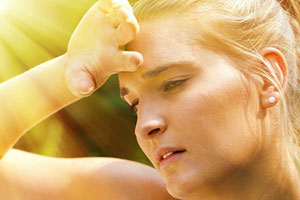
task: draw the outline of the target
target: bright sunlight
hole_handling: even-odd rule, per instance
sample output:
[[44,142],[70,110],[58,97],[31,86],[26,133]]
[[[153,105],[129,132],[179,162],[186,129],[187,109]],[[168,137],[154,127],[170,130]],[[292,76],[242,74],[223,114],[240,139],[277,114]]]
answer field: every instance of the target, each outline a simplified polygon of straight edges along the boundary
[[8,9],[9,5],[9,0],[0,0],[0,14],[4,11]]

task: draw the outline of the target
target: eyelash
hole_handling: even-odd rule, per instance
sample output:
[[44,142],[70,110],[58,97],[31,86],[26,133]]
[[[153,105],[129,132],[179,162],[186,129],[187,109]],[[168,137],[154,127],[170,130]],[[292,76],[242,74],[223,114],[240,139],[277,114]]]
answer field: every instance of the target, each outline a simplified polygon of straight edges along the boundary
[[187,79],[183,79],[181,80],[177,80],[167,81],[163,86],[163,91],[168,91],[172,89],[177,87],[178,86],[182,85]]
[[[184,80],[177,80],[167,81],[163,86],[163,91],[165,92],[177,87],[183,84],[187,79],[182,79]],[[137,112],[137,108],[136,106],[138,105],[139,101],[137,100],[138,101],[134,101],[130,107],[131,111],[135,113]]]
[[136,106],[138,105],[139,101],[138,100],[134,102],[133,102],[131,106],[130,104],[130,108],[133,113],[136,113],[137,111],[137,107]]

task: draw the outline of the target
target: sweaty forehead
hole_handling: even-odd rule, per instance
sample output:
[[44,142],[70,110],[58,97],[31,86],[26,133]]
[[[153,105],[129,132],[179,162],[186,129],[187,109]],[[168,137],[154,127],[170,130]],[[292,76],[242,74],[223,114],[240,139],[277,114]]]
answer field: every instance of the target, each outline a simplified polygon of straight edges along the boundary
[[155,67],[160,66],[165,63],[175,62],[177,61],[190,59],[192,51],[191,52],[192,47],[189,41],[190,39],[189,34],[189,27],[185,24],[183,20],[171,18],[165,19],[157,19],[153,21],[141,22],[140,25],[140,32],[135,40],[127,46],[126,50],[133,51],[138,51],[143,55],[144,59],[144,66],[141,68],[151,68]]
[[[135,72],[119,72],[119,80],[121,91],[125,88],[130,90],[142,86],[145,82],[145,77],[153,77],[152,75],[158,74],[171,66],[185,65],[195,61],[199,50],[194,51],[195,47],[191,40],[190,34],[191,30],[191,26],[187,24],[184,20],[173,18],[169,18],[165,19],[159,19],[154,21],[140,22],[140,32],[135,40],[130,43],[125,49],[129,51],[136,51],[142,54],[144,59],[143,65]],[[148,79],[148,84],[150,80],[152,81],[156,79]]]

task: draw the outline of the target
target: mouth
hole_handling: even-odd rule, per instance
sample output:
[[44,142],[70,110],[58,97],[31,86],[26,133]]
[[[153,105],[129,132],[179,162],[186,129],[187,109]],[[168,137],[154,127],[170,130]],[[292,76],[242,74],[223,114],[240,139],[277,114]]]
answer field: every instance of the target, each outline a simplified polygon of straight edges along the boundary
[[160,148],[157,153],[156,156],[156,160],[157,160],[160,167],[163,167],[170,164],[172,162],[180,158],[186,151],[185,149],[173,148],[168,147],[166,148]]

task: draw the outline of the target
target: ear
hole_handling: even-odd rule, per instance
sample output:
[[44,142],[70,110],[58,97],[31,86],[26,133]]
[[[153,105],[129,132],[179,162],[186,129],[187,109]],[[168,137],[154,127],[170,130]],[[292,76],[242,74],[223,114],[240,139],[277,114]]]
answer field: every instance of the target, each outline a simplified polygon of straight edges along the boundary
[[[284,91],[286,87],[287,83],[288,71],[287,63],[284,55],[278,49],[271,47],[266,47],[268,48],[263,48],[260,52],[260,53],[265,60],[267,62],[262,64],[265,68],[265,69],[269,74],[272,77],[276,76],[278,78],[280,85]],[[261,100],[263,108],[267,108],[271,107],[275,105],[279,102],[280,98],[280,93],[273,83],[268,80],[264,79],[263,86],[260,92]],[[265,64],[267,63],[268,65]]]

